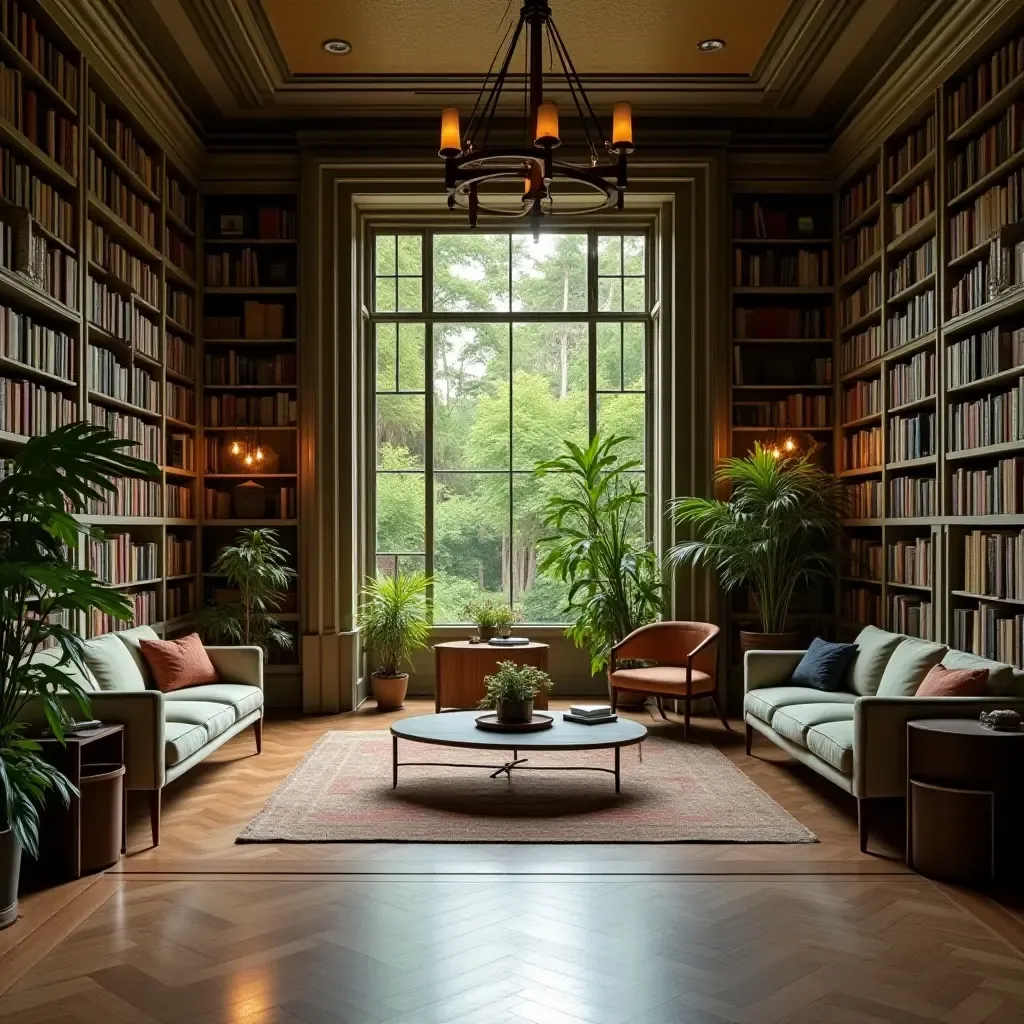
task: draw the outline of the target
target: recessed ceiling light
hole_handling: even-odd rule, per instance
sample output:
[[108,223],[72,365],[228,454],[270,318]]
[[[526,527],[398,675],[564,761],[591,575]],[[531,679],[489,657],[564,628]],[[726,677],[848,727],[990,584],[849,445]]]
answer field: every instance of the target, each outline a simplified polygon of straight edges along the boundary
[[323,44],[323,49],[327,52],[336,55],[346,55],[350,53],[352,49],[351,43],[344,39],[337,38],[326,40]]
[[698,42],[697,46],[700,51],[705,52],[712,52],[720,50],[725,47],[725,41],[719,38],[710,38]]

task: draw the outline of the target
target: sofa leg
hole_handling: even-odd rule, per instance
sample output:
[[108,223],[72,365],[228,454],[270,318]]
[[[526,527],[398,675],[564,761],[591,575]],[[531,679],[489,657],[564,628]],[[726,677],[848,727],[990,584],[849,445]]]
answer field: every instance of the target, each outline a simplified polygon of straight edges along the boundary
[[262,752],[263,728],[263,716],[261,715],[254,723],[254,732],[257,756]]
[[732,731],[727,719],[724,715],[720,708],[717,698],[714,694],[711,694],[711,700],[715,710],[724,728],[728,731]]
[[745,723],[745,749],[746,755],[750,756],[752,752],[752,744],[754,731],[752,726],[748,723]]
[[858,797],[857,804],[858,832],[859,846],[861,853],[867,853],[869,830],[867,806],[867,801]]
[[157,789],[149,792],[149,805],[153,847],[159,846],[160,840],[161,796],[161,790]]

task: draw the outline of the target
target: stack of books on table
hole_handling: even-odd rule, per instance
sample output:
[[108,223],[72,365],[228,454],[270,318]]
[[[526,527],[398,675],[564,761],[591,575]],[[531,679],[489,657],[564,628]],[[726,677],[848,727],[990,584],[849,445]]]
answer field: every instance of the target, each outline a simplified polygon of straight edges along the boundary
[[564,720],[587,724],[597,724],[616,721],[618,716],[612,711],[610,704],[579,704],[571,706],[569,710],[563,713]]

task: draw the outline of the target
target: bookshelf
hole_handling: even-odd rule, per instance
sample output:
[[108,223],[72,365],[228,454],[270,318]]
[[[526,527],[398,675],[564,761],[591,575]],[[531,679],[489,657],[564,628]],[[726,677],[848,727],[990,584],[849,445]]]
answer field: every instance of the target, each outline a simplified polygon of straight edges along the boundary
[[[201,495],[203,598],[210,601],[226,595],[224,580],[211,573],[215,557],[244,527],[275,527],[295,569],[298,565],[299,526],[297,516],[299,473],[298,426],[298,268],[297,196],[293,193],[233,193],[203,197],[200,305],[203,312],[199,323],[202,389],[198,487]],[[295,632],[295,648],[288,652],[272,652],[270,668],[277,673],[298,672],[298,582],[283,604],[279,620]]]

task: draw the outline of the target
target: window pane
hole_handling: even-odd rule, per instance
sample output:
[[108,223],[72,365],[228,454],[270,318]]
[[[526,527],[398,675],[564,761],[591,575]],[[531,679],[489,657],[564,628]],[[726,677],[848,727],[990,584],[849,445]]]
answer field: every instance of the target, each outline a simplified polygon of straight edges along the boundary
[[397,473],[377,472],[377,525],[376,550],[384,552],[422,552],[425,547],[425,478],[423,473]]
[[511,570],[513,603],[519,606],[525,623],[549,623],[565,621],[564,606],[569,586],[539,573],[538,564],[543,558],[544,553],[539,547],[539,541],[548,534],[543,524],[544,509],[550,496],[560,490],[567,494],[570,490],[569,482],[562,477],[553,475],[537,479],[532,473],[517,473],[513,478],[513,517],[514,529],[511,553]]
[[623,309],[628,312],[641,312],[645,310],[645,279],[637,277],[626,277],[623,282]]
[[380,394],[377,398],[377,466],[383,469],[424,469],[425,433],[424,397],[420,395]]
[[531,236],[515,235],[512,243],[513,309],[537,312],[581,312],[587,310],[587,236],[581,235],[546,234],[535,243]]
[[399,354],[400,361],[399,386],[402,391],[424,390],[425,328],[424,324],[401,324],[398,328]]
[[641,394],[600,394],[597,400],[597,429],[602,436],[621,435],[630,438],[629,442],[618,447],[617,451],[620,461],[638,459],[642,461],[644,457],[645,413],[645,396]]
[[420,275],[422,271],[422,238],[418,235],[400,235],[397,240],[397,273],[401,275]]
[[459,233],[434,236],[433,269],[433,285],[434,309],[438,311],[495,312],[509,311],[510,236],[506,234]]
[[596,387],[600,390],[606,389],[620,390],[622,386],[622,324],[599,323],[597,327],[597,374]]
[[381,323],[376,326],[376,358],[377,372],[376,387],[378,391],[394,391],[396,387],[396,325],[392,323]]
[[513,469],[532,471],[537,462],[552,457],[552,453],[561,449],[564,438],[585,445],[587,440],[587,382],[588,378],[587,327],[586,323],[546,323],[542,324],[514,324],[513,332]]
[[422,279],[417,277],[401,278],[397,279],[398,303],[398,312],[419,312],[422,308]]
[[622,310],[622,280],[618,278],[600,278],[598,282],[598,309],[602,312],[618,312]]
[[379,312],[396,312],[396,280],[392,278],[376,278],[375,310]]
[[463,608],[469,602],[485,596],[509,601],[508,559],[509,477],[502,473],[440,473],[435,476],[435,623],[455,623],[468,621]]
[[389,576],[394,577],[396,573],[397,561],[397,556],[391,555],[384,555],[378,554],[376,558],[376,574],[378,577]]
[[598,275],[620,275],[622,271],[622,243],[621,236],[600,236],[598,240]]
[[644,276],[646,272],[645,259],[645,238],[641,235],[623,236],[623,271],[624,275]]
[[645,386],[645,326],[641,323],[628,323],[623,325],[623,387],[627,390],[643,390]]
[[509,324],[436,324],[434,330],[434,467],[439,470],[462,469],[507,469],[509,465]]
[[397,557],[398,570],[404,574],[421,573],[425,572],[426,559],[425,555],[413,554],[402,554]]
[[378,276],[394,275],[396,271],[396,257],[395,252],[396,240],[394,235],[378,235],[376,239],[376,248],[374,273]]

